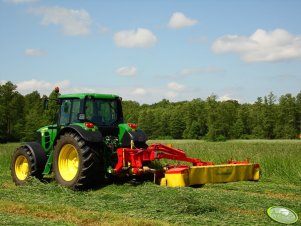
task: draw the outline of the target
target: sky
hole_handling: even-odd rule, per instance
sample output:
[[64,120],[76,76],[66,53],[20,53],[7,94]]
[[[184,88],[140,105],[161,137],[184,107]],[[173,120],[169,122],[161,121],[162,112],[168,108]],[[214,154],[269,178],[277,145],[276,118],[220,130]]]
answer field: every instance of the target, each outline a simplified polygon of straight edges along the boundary
[[123,99],[136,101],[140,103],[154,103],[164,99],[175,101],[191,100],[197,98],[205,99],[211,95],[215,95],[222,101],[232,99],[244,103],[253,103],[259,97],[267,96],[272,91],[277,97],[289,93],[295,95],[301,91],[301,1],[297,0],[198,0],[155,0],[151,1],[141,0],[106,1],[102,0],[60,0],[0,0],[0,84],[10,81],[17,85],[17,90],[23,95],[36,91],[48,95],[58,85],[61,93],[72,93],[85,92],[108,93],[120,95]]

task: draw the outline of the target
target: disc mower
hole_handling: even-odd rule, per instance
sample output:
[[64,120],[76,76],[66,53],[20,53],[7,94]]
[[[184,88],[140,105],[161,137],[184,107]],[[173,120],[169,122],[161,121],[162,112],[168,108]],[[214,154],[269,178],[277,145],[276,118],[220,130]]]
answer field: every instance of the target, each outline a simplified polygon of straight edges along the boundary
[[[229,161],[225,164],[216,165],[212,162],[206,162],[196,158],[187,157],[183,150],[160,144],[147,145],[147,135],[134,124],[124,122],[123,118],[121,97],[115,95],[88,93],[72,94],[60,95],[57,100],[59,107],[56,124],[45,126],[37,130],[37,137],[36,141],[25,143],[14,151],[11,163],[11,172],[12,178],[16,185],[26,184],[27,179],[31,176],[41,179],[53,175],[58,184],[74,189],[89,188],[102,183],[107,179],[113,177],[118,178],[148,174],[154,174],[154,181],[162,186],[178,187],[200,185],[211,183],[241,181],[259,181],[259,164],[253,164],[246,161]],[[153,161],[162,159],[175,160],[183,163],[183,165],[175,164],[157,168],[153,167]]]

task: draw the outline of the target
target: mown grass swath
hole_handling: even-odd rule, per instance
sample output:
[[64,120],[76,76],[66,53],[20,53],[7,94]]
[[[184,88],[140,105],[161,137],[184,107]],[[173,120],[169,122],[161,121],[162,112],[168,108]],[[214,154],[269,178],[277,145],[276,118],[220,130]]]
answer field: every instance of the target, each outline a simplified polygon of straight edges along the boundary
[[199,188],[171,188],[161,187],[150,182],[139,184],[132,184],[127,182],[115,184],[109,184],[100,189],[81,192],[75,192],[60,186],[52,182],[48,183],[42,183],[34,179],[29,180],[28,185],[17,187],[13,184],[10,177],[9,166],[11,154],[19,144],[10,144],[0,145],[0,216],[1,224],[9,225],[146,225],[278,225],[266,215],[266,208],[276,205],[285,206],[294,210],[300,217],[301,213],[301,165],[299,161],[301,157],[301,141],[264,141],[258,140],[246,141],[206,142],[190,140],[186,141],[171,141],[163,142],[185,150],[189,156],[201,158],[207,161],[221,163],[232,157],[239,159],[250,158],[252,162],[260,163],[262,171],[262,179],[258,182],[242,182],[223,184],[209,184]]

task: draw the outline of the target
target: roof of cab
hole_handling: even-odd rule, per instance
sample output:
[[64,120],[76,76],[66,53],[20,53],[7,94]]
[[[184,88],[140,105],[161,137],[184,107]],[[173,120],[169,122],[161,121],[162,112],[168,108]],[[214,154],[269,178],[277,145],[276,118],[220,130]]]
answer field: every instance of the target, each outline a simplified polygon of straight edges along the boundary
[[119,97],[119,96],[111,94],[105,94],[89,93],[77,93],[73,94],[63,94],[58,97],[61,99],[65,99],[74,98],[85,99],[86,97],[90,97],[98,99],[115,99]]

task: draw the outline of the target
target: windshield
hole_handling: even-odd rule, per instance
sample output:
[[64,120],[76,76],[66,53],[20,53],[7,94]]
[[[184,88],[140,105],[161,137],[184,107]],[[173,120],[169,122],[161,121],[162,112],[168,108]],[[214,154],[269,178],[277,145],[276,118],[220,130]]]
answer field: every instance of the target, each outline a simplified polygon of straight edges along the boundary
[[61,103],[60,110],[60,114],[59,125],[67,125],[71,123],[74,123],[79,122],[78,118],[78,114],[80,111],[80,99],[63,99]]
[[86,100],[85,111],[86,119],[98,125],[100,125],[109,126],[114,124],[118,121],[118,117],[117,100],[97,99],[88,99]]

